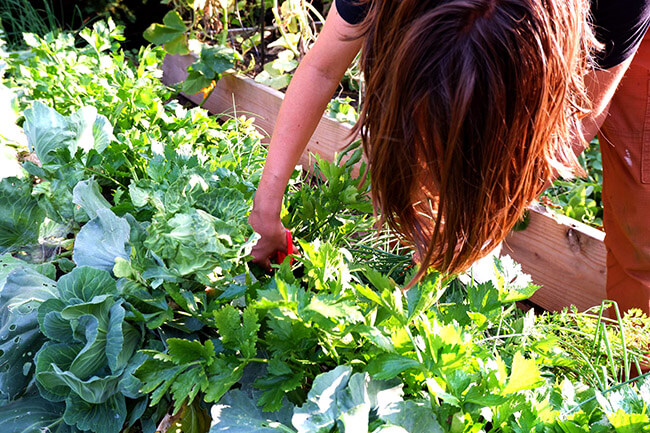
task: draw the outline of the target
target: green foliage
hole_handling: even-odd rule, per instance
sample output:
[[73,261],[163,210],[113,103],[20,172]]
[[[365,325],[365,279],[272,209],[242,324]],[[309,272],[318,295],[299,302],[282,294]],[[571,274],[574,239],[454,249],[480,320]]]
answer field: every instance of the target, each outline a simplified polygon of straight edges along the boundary
[[204,400],[210,402],[217,401],[241,378],[243,371],[243,365],[239,365],[229,357],[223,356],[217,357],[213,343],[209,340],[203,345],[197,342],[180,339],[168,339],[166,342],[168,346],[168,352],[144,351],[152,357],[143,363],[136,372],[137,377],[141,379],[143,383],[142,392],[151,393],[151,405],[157,404],[166,392],[170,392],[174,403],[174,414],[183,407],[191,404],[199,392],[205,393]]
[[[99,23],[79,36],[26,36],[31,49],[9,55],[5,84],[13,89],[11,126],[20,147],[21,124],[35,153],[23,165],[24,179],[6,179],[0,186],[0,218],[11,253],[0,257],[0,424],[15,432],[48,427],[49,431],[153,432],[164,419],[172,428],[195,433],[227,431],[279,432],[499,432],[638,431],[647,423],[649,387],[642,379],[622,382],[613,367],[641,359],[644,338],[632,338],[633,330],[644,328],[648,319],[634,315],[610,322],[569,312],[540,317],[520,312],[513,302],[528,298],[537,289],[510,258],[495,260],[492,277],[454,279],[432,272],[406,293],[401,287],[412,273],[410,256],[385,231],[376,236],[365,167],[352,174],[363,155],[357,143],[331,163],[319,159],[313,179],[293,175],[282,214],[284,224],[291,228],[302,255],[277,267],[273,275],[263,275],[246,263],[255,237],[246,221],[266,153],[249,121],[235,119],[222,123],[198,109],[187,110],[176,102],[166,102],[172,93],[157,81],[161,50],[141,50],[134,66],[118,51],[119,28]],[[227,61],[216,58],[205,67],[220,73]],[[212,426],[206,417],[212,405]]]
[[167,53],[172,54],[189,54],[187,38],[186,34],[188,29],[177,11],[170,11],[163,17],[163,24],[153,23],[144,33],[144,38],[153,44],[162,45]]
[[369,216],[372,212],[372,205],[369,198],[369,184],[366,180],[366,165],[362,162],[360,172],[355,176],[351,175],[354,165],[361,161],[362,155],[359,141],[350,146],[331,163],[314,154],[318,167],[311,180],[302,179],[298,182],[299,188],[290,188],[291,193],[286,200],[285,206],[287,210],[282,217],[283,224],[287,227],[291,227],[295,237],[309,241],[317,238],[338,244],[345,241],[354,233],[363,233],[372,229],[373,219]]
[[349,97],[343,98],[339,97],[333,99],[328,105],[327,113],[331,117],[342,123],[347,123],[353,125],[357,122],[359,115],[356,110],[351,104],[354,101]]
[[10,48],[15,49],[21,48],[22,44],[22,34],[28,32],[43,34],[60,31],[62,25],[58,21],[54,13],[54,6],[52,0],[46,0],[42,2],[43,6],[42,10],[33,2],[17,0],[8,0],[0,4],[0,20],[2,27],[6,32],[6,39]]
[[214,46],[202,45],[199,57],[191,66],[188,70],[189,74],[187,78],[182,85],[182,91],[193,94],[199,92],[205,88],[209,88],[212,83],[219,80],[223,75],[234,67],[236,61],[241,59],[238,53],[232,49],[225,46]]
[[552,187],[544,193],[543,201],[552,207],[561,209],[563,214],[595,227],[600,228],[603,224],[602,184],[603,176],[602,160],[598,142],[595,138],[590,147],[581,154],[579,159],[587,174],[584,179],[563,180],[559,179],[554,182]]
[[126,219],[117,217],[110,209],[101,208],[96,211],[96,216],[81,228],[77,236],[74,247],[73,258],[76,264],[80,266],[88,266],[109,271],[113,270],[117,259],[128,260],[129,254],[127,245],[130,235],[130,227]]
[[[98,153],[103,152],[108,145],[112,137],[112,127],[104,116],[98,115],[95,107],[84,107],[66,118],[40,102],[35,102],[32,108],[25,111],[25,122],[24,129],[31,150],[33,150],[41,163],[46,164],[68,160],[80,150],[87,154],[92,148]],[[60,158],[55,154],[61,154]]]
[[48,431],[54,433],[77,433],[79,430],[67,424],[63,420],[64,405],[48,401],[43,398],[36,392],[32,393],[20,399],[6,405],[0,407],[0,426],[8,431],[18,433],[28,433],[40,431]]
[[13,400],[22,395],[26,390],[33,377],[34,371],[34,355],[47,340],[39,331],[37,312],[42,303],[56,296],[54,281],[42,274],[34,267],[15,259],[11,260],[11,255],[0,256],[0,266],[5,274],[0,293],[0,321],[2,325],[0,329],[0,394],[3,399]]
[[13,252],[26,249],[30,249],[39,244],[39,227],[45,216],[45,212],[31,196],[31,186],[28,181],[15,178],[5,178],[0,181],[0,253]]
[[264,65],[262,72],[255,76],[255,81],[264,84],[278,90],[288,87],[292,77],[291,72],[297,68],[298,63],[293,52],[289,50],[286,50],[279,53],[277,59],[274,60]]
[[[294,410],[292,422],[299,433],[314,433],[331,431],[337,425],[340,432],[368,431],[371,410],[380,420],[391,406],[402,401],[401,384],[397,381],[390,382],[372,381],[367,374],[358,373],[352,374],[352,368],[341,366],[329,372],[320,375],[315,379],[307,401],[303,406]],[[427,431],[435,431],[438,426],[434,419]]]
[[220,335],[222,344],[224,348],[238,352],[243,358],[248,359],[253,358],[256,353],[257,333],[259,329],[258,319],[256,313],[250,309],[244,309],[241,319],[238,311],[230,305],[226,305],[221,309],[215,312],[215,325]]
[[38,352],[35,358],[37,383],[44,397],[52,402],[65,401],[66,407],[64,417],[67,424],[76,426],[81,430],[119,432],[127,417],[126,398],[139,399],[139,384],[132,373],[143,360],[135,352],[141,337],[139,330],[125,321],[126,311],[113,279],[107,271],[89,267],[78,267],[58,280],[56,296],[43,302],[38,309],[38,321],[41,331],[49,340]]

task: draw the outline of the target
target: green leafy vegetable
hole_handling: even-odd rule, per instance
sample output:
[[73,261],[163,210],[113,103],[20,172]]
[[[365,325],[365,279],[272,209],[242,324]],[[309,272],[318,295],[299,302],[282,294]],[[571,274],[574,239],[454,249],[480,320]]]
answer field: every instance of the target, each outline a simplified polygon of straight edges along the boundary
[[155,44],[162,44],[167,52],[171,54],[188,54],[189,50],[187,44],[186,32],[189,30],[184,23],[177,11],[169,11],[163,19],[163,24],[153,23],[144,33],[145,39]]
[[[9,272],[0,291],[0,392],[5,399],[12,400],[24,393],[34,374],[34,356],[47,339],[40,334],[37,313],[40,305],[56,296],[55,282],[24,264],[16,263],[10,266],[14,269]],[[9,266],[4,260],[0,267]]]
[[0,254],[21,250],[39,245],[39,228],[45,217],[45,212],[31,196],[31,186],[28,181],[15,178],[5,178],[0,181]]
[[131,373],[142,363],[143,358],[134,354],[140,339],[140,331],[125,321],[125,310],[122,301],[118,297],[115,281],[107,271],[88,267],[77,267],[57,282],[57,296],[43,302],[38,309],[38,321],[42,331],[50,340],[40,349],[35,358],[37,383],[44,397],[53,402],[65,401],[65,421],[70,425],[76,425],[79,429],[106,432],[119,432],[127,417],[126,398],[133,399],[141,398],[138,392],[139,385]]
[[6,429],[6,431],[14,433],[30,433],[42,431],[48,431],[54,433],[76,433],[80,431],[63,422],[64,405],[48,401],[44,399],[36,392],[32,393],[16,401],[4,406],[0,405],[0,428]]
[[31,108],[25,111],[25,122],[24,129],[30,148],[34,150],[41,163],[46,164],[59,160],[62,151],[67,151],[70,158],[80,149],[87,153],[92,149],[100,153],[105,150],[112,137],[112,127],[105,117],[97,113],[97,109],[93,107],[83,107],[69,117],[65,117],[40,102],[35,102]]

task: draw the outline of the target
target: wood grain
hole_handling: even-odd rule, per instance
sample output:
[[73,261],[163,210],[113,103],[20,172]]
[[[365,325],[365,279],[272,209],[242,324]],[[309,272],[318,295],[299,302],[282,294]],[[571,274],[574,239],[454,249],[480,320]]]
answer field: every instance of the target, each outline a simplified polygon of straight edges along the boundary
[[505,241],[502,252],[509,255],[522,265],[522,269],[532,276],[534,283],[544,286],[530,300],[548,310],[556,311],[573,304],[581,311],[599,304],[606,296],[606,249],[603,241],[604,233],[565,216],[553,214],[539,204],[530,208],[530,223],[525,230],[511,233]]
[[[600,303],[605,298],[606,250],[603,242],[604,233],[564,216],[553,214],[540,205],[530,208],[530,223],[525,230],[511,233],[504,243],[503,253],[511,255],[532,278],[535,283],[543,286],[531,300],[547,310],[558,310],[573,304],[581,311]],[[213,114],[254,116],[256,125],[267,139],[271,134],[284,94],[245,77],[228,76],[219,81],[213,93],[203,105]],[[299,162],[306,167],[310,166],[309,153],[315,153],[331,161],[336,153],[348,143],[351,127],[324,116]],[[190,56],[167,56],[163,65],[163,83],[170,85],[183,81],[187,75],[186,69],[195,60]],[[202,95],[184,95],[198,105],[202,100]]]

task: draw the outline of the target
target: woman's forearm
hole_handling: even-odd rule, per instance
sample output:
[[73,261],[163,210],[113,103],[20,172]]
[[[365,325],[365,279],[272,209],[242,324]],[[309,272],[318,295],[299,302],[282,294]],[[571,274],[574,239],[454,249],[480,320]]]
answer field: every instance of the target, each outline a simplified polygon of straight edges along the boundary
[[297,163],[319,122],[325,109],[347,68],[358,52],[362,43],[361,38],[354,39],[355,29],[343,21],[333,7],[315,45],[304,58],[295,74],[287,91],[276,121],[262,178],[255,198],[254,213],[274,218],[279,217],[284,190]]
[[339,82],[336,78],[323,77],[317,68],[309,64],[307,58],[301,64],[293,79],[287,92],[276,122],[271,141],[264,171],[255,200],[256,207],[261,206],[266,213],[279,215],[282,198],[286,185],[297,163],[319,122]]

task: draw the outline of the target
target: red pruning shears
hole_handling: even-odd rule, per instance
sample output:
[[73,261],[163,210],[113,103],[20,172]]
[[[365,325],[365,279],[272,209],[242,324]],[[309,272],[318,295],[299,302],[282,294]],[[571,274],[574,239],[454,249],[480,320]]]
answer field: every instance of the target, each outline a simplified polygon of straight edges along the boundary
[[[285,251],[277,251],[272,258],[276,264],[282,264],[285,259],[290,256],[294,253],[294,248],[292,240],[292,236],[289,229],[285,229],[286,234],[287,250]],[[293,265],[293,257],[289,257],[290,259],[290,265]]]

